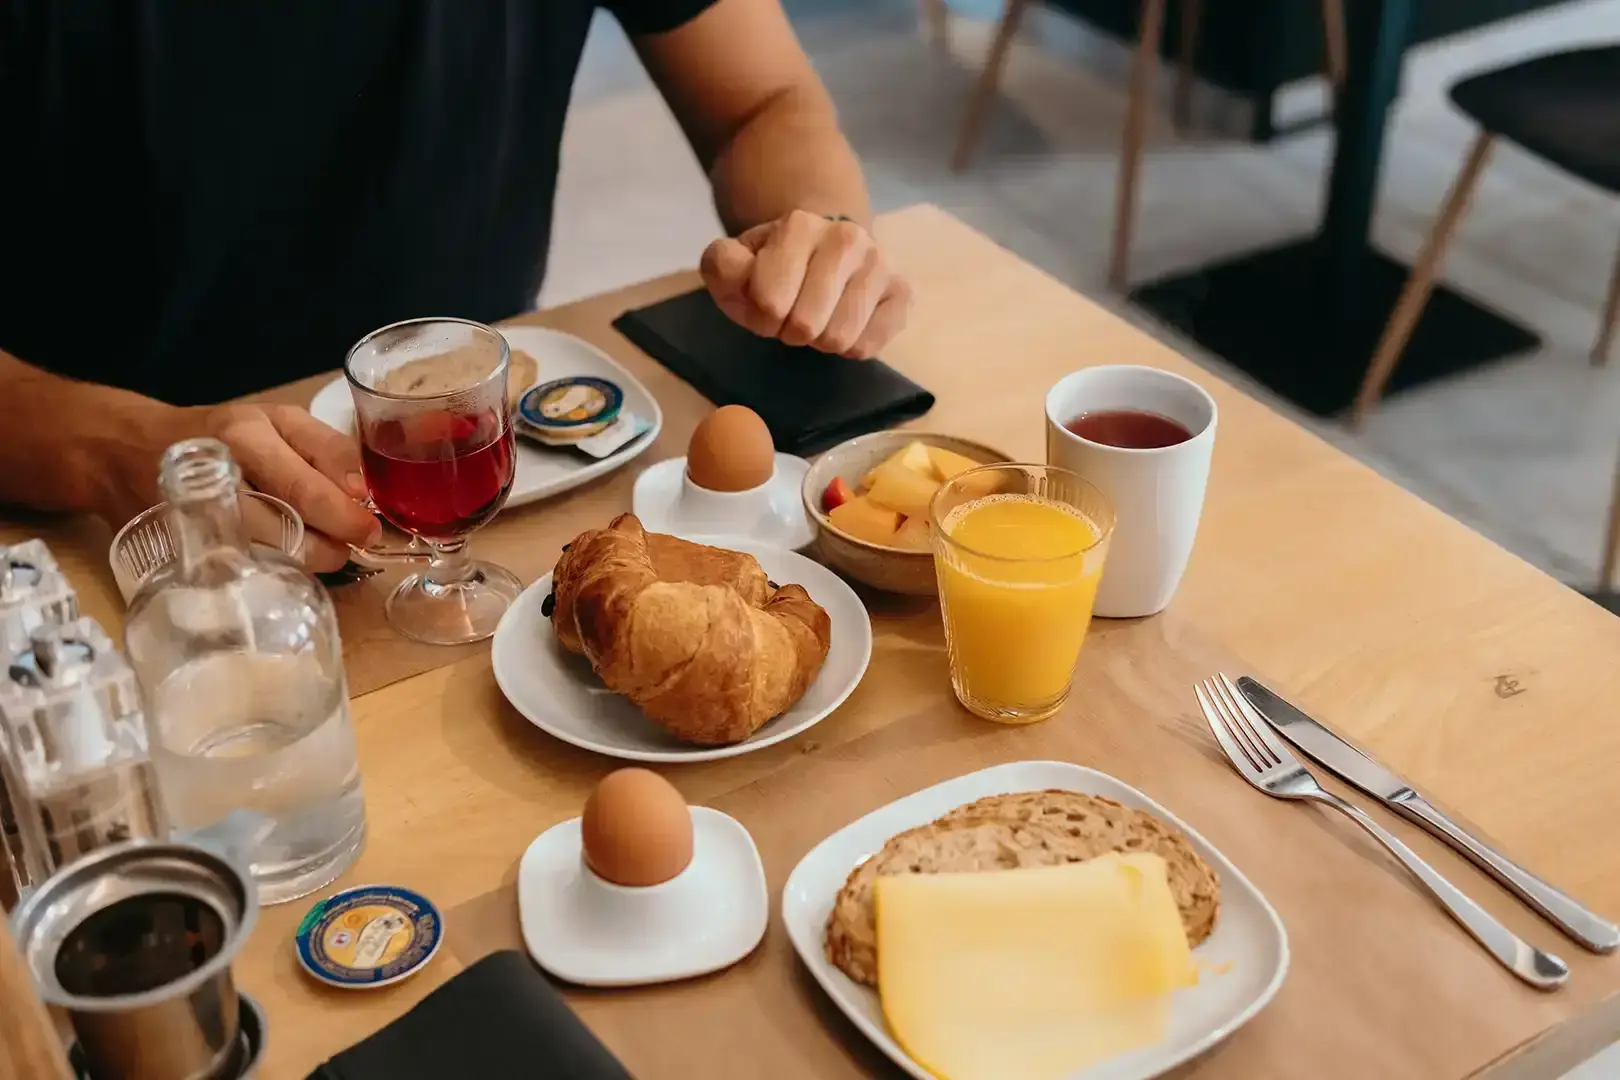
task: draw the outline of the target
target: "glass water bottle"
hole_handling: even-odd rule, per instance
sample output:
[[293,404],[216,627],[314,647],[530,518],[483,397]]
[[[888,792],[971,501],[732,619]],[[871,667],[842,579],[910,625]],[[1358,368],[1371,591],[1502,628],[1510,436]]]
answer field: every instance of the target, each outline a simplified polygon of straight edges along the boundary
[[241,474],[223,443],[197,438],[172,445],[161,460],[160,486],[169,506],[178,559],[143,585],[131,604],[125,628],[125,648],[142,688],[162,799],[175,829],[207,828],[238,807],[271,817],[276,826],[253,853],[252,870],[262,904],[280,903],[309,893],[336,879],[356,859],[366,835],[363,800],[335,610],[325,589],[288,556],[248,542],[237,497]]

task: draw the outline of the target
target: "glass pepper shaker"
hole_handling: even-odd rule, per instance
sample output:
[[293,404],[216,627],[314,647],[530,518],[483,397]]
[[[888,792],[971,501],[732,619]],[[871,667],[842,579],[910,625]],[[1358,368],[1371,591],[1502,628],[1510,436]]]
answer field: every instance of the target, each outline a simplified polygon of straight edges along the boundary
[[[43,541],[33,539],[8,547],[0,546],[0,663],[28,645],[31,632],[38,626],[67,623],[78,617],[77,595]],[[0,912],[8,912],[16,906],[22,891],[37,883],[27,876],[22,854],[20,830],[8,786],[9,754],[3,728],[0,724]]]
[[34,886],[81,856],[115,843],[138,838],[167,839],[169,830],[158,799],[135,676],[96,621],[82,618],[67,623],[36,626],[26,647],[11,654],[0,687],[0,723],[8,748],[9,787],[19,828],[22,868]]

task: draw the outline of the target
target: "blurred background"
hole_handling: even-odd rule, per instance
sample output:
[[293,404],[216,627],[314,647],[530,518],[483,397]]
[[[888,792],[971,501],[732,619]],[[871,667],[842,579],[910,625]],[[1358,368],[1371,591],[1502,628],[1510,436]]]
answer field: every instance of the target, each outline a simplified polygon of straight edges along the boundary
[[[1160,62],[1140,79],[1140,153],[1126,273],[1109,275],[1122,160],[1142,16],[1161,0],[1069,0],[1021,3],[993,82],[983,74],[1009,7],[992,0],[788,0],[787,7],[864,161],[877,210],[935,202],[1030,262],[1282,409],[1407,488],[1584,593],[1599,589],[1620,441],[1620,365],[1591,362],[1620,248],[1620,177],[1607,174],[1620,151],[1617,53],[1599,58],[1600,71],[1556,70],[1482,80],[1479,98],[1502,132],[1445,247],[1436,278],[1486,309],[1417,337],[1386,394],[1353,426],[1345,412],[1408,268],[1446,217],[1445,202],[1482,128],[1449,97],[1453,84],[1544,54],[1620,41],[1620,0],[1211,0],[1163,3]],[[599,16],[580,72],[566,136],[551,265],[541,303],[550,306],[691,265],[718,228],[700,170],[614,21]],[[1330,70],[1346,68],[1341,106],[1357,118],[1376,112],[1377,59],[1400,75],[1387,129],[1365,140],[1382,158],[1376,189],[1358,193],[1350,176],[1340,201],[1371,204],[1371,242],[1403,265],[1386,268],[1375,325],[1348,333],[1354,380],[1316,395],[1266,375],[1231,347],[1207,348],[1194,338],[1218,336],[1219,314],[1191,317],[1180,307],[1220,290],[1195,273],[1321,228],[1335,148]],[[1312,366],[1336,346],[1286,323],[1286,302],[1252,334],[1276,334],[1271,351]],[[1401,389],[1438,347],[1513,354]],[[1381,37],[1356,20],[1362,3],[1383,9]],[[1565,141],[1533,155],[1521,145],[1551,130]],[[972,100],[983,106],[975,138],[962,139],[962,126]]]

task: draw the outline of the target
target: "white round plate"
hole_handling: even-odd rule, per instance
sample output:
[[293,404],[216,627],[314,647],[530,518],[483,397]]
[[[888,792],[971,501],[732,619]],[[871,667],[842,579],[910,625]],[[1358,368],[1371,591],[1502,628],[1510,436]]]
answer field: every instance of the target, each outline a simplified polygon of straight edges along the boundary
[[635,889],[612,885],[596,877],[583,865],[579,817],[556,825],[533,841],[519,863],[518,888],[520,926],[526,946],[537,963],[558,978],[584,986],[629,986],[689,978],[722,969],[744,958],[758,945],[767,927],[769,908],[767,884],[758,850],[745,827],[721,811],[699,806],[690,808],[693,824],[693,861],[676,878],[659,885]]
[[643,762],[695,762],[730,757],[758,750],[802,733],[834,711],[856,688],[869,663],[873,644],[869,615],[858,596],[835,574],[804,556],[739,540],[709,537],[702,542],[754,555],[772,582],[801,584],[831,618],[830,651],[818,675],[799,702],[740,743],[715,748],[686,744],[649,721],[631,701],[606,689],[585,658],[563,651],[540,607],[551,591],[551,573],[531,585],[510,607],[498,627],[492,643],[493,670],[500,689],[517,710],[538,727],[565,742],[612,757]]
[[[507,506],[519,506],[564,492],[616,469],[651,447],[663,424],[662,411],[654,398],[632,374],[594,346],[572,335],[541,326],[499,327],[511,347],[528,353],[538,361],[540,382],[573,375],[593,376],[615,382],[624,392],[623,409],[651,422],[651,428],[605,459],[595,460],[578,450],[543,446],[523,438],[516,439],[516,472]],[[354,403],[344,377],[340,376],[319,391],[310,404],[311,415],[345,434],[354,432]]]
[[687,537],[693,535],[712,535],[718,531],[746,538],[752,542],[793,550],[805,549],[815,538],[815,529],[805,510],[802,498],[802,487],[810,465],[805,459],[778,452],[775,456],[775,472],[769,484],[767,502],[754,511],[755,520],[693,526],[683,522],[681,501],[685,484],[686,457],[671,458],[647,467],[637,478],[633,489],[632,510],[648,531]]

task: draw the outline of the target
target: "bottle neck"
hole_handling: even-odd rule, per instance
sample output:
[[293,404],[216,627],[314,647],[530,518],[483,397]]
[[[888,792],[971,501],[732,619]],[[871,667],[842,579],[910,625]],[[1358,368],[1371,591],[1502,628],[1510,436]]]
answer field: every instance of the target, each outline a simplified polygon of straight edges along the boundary
[[193,567],[211,554],[226,550],[249,554],[249,546],[243,529],[237,492],[240,474],[225,445],[213,439],[194,439],[175,444],[164,455],[160,473],[160,486],[170,506],[170,525],[182,569]]

